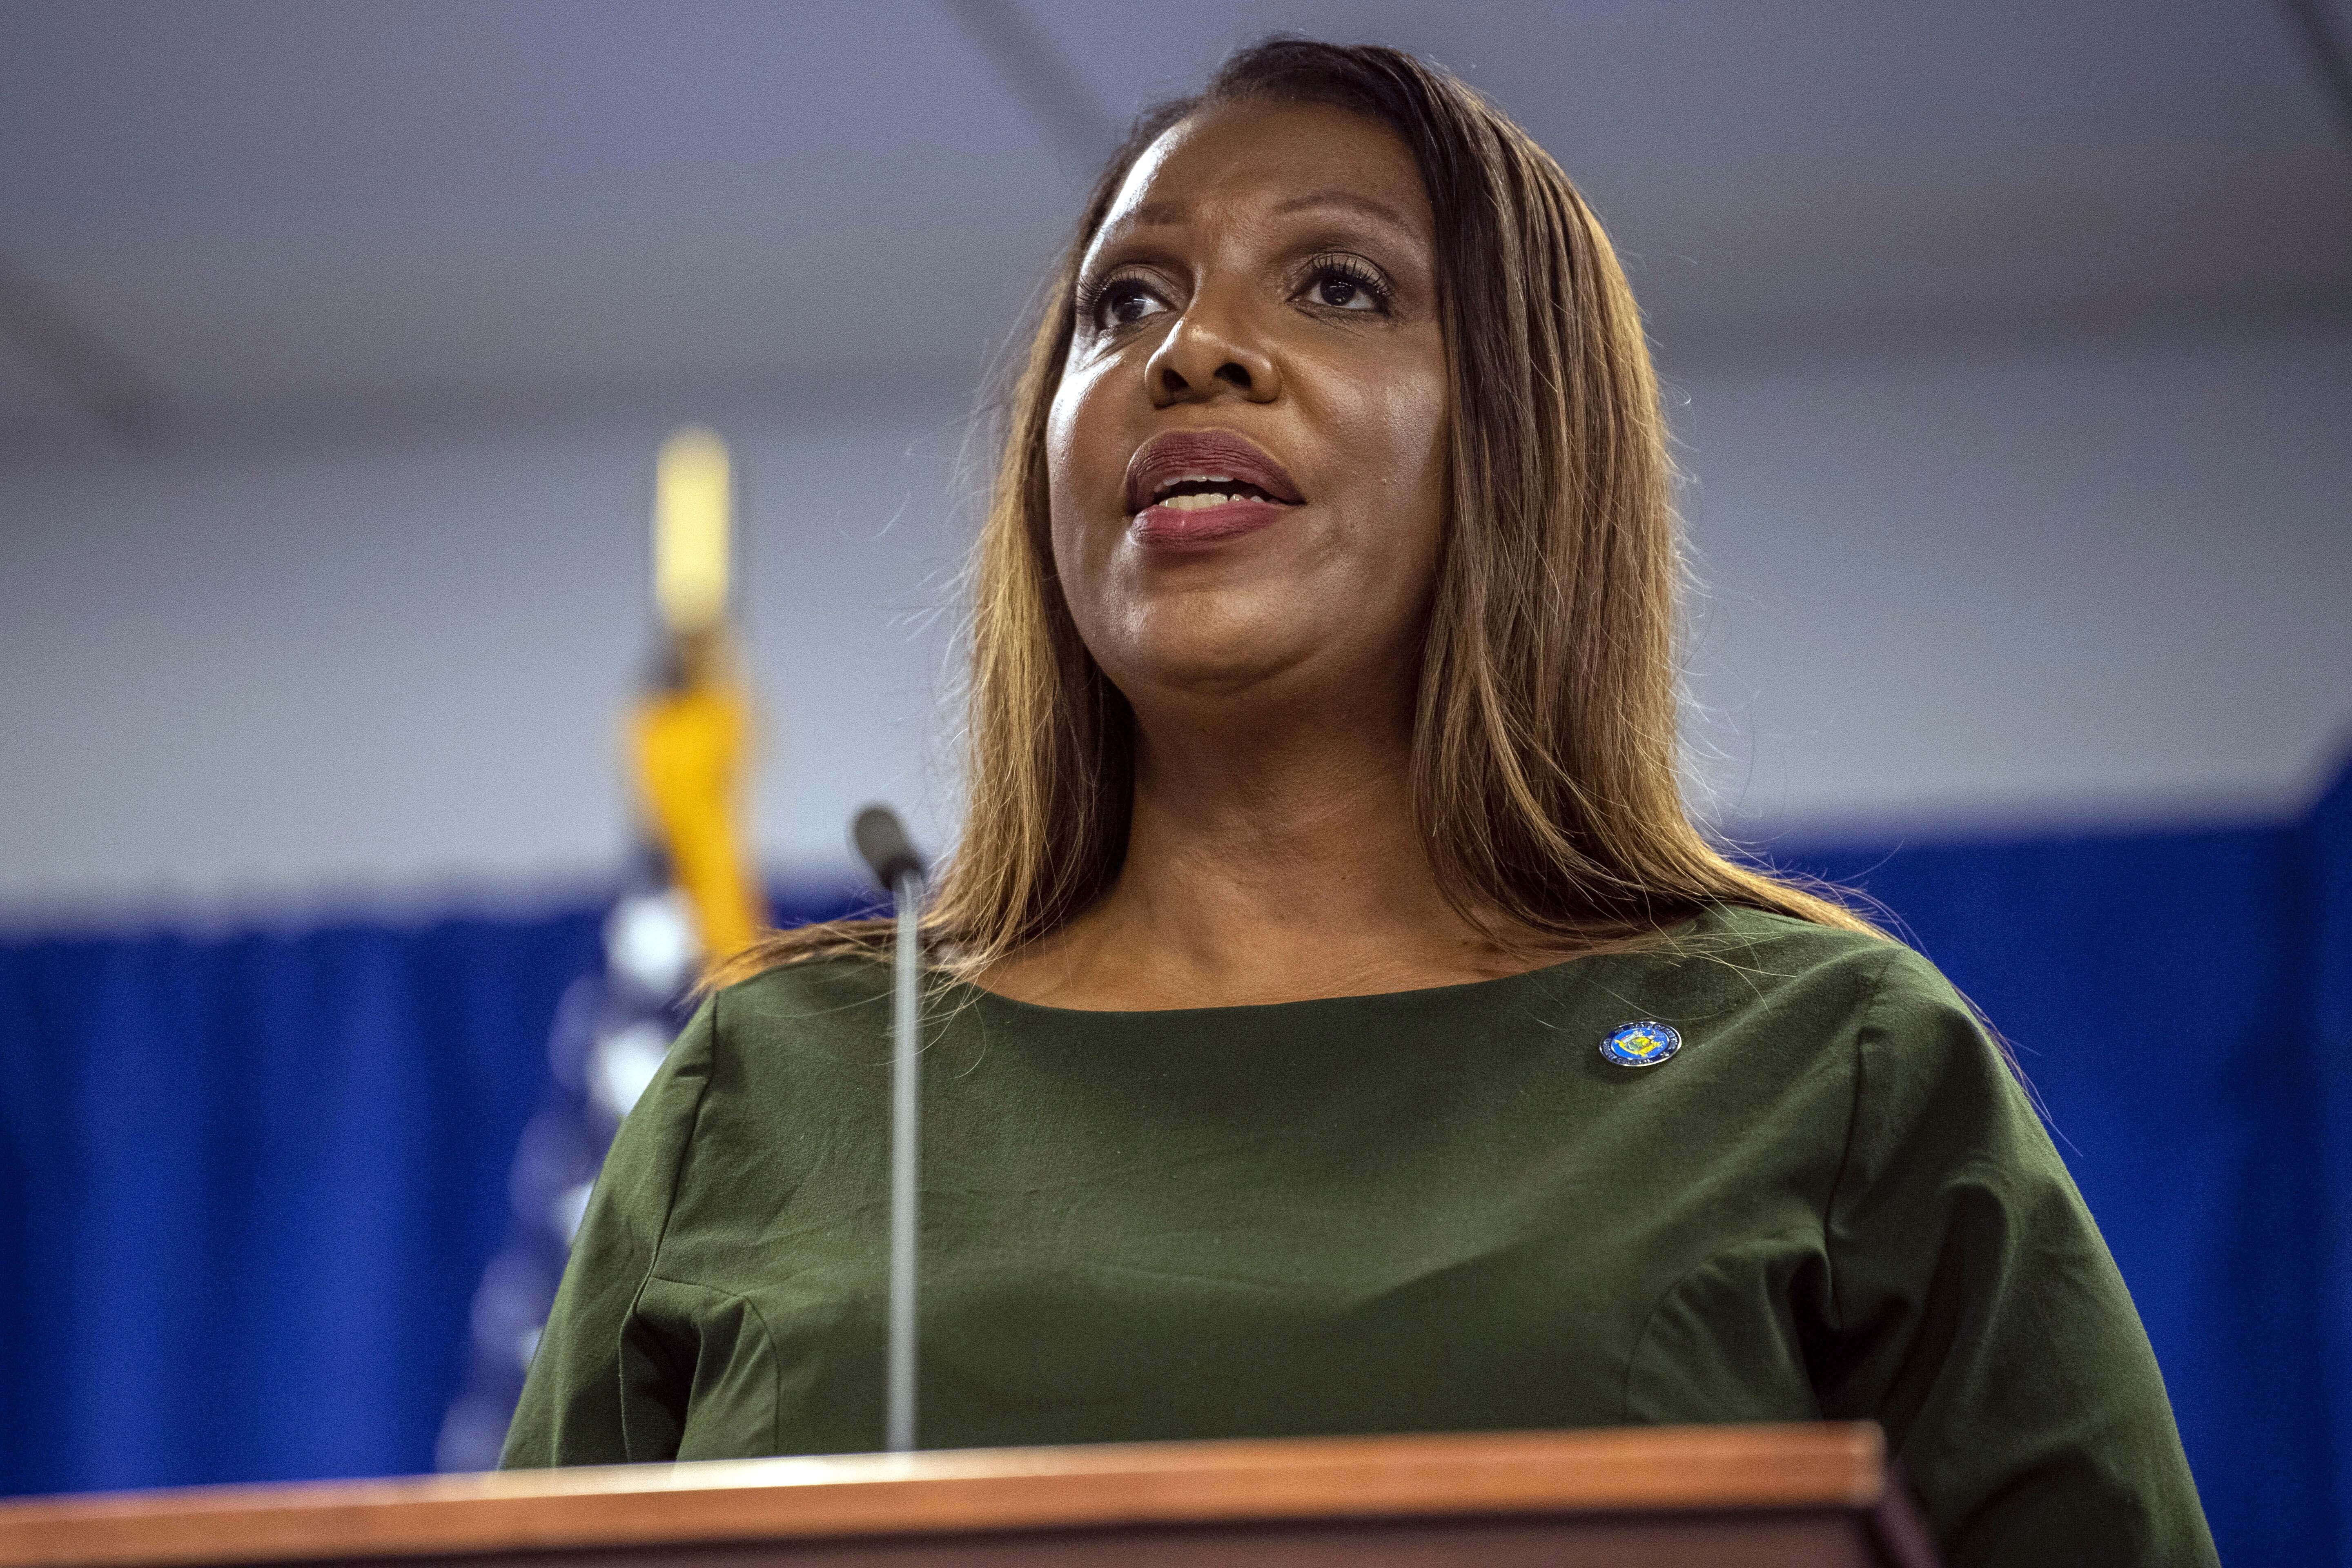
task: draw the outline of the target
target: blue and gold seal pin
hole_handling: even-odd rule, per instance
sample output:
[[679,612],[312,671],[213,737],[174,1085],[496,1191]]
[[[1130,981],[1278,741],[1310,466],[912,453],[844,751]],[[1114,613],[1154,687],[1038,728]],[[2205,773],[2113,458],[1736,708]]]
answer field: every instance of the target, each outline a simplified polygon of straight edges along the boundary
[[1678,1052],[1683,1042],[1678,1032],[1668,1025],[1647,1020],[1624,1024],[1604,1037],[1599,1046],[1600,1053],[1609,1061],[1625,1068],[1650,1068],[1665,1061]]

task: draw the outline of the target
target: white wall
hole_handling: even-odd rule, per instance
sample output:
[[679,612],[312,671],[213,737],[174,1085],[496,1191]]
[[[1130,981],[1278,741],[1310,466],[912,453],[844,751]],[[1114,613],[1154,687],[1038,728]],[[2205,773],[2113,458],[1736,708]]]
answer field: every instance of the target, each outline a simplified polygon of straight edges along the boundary
[[2340,328],[2295,337],[2152,342],[1760,370],[1697,370],[1680,379],[1683,461],[1696,481],[1685,500],[1703,584],[1692,653],[1696,738],[1717,753],[1703,769],[1727,815],[1809,833],[2000,830],[2034,824],[2271,815],[2295,810],[2352,746],[2352,334]]
[[[0,908],[24,919],[123,906],[247,906],[537,889],[611,875],[626,843],[620,719],[650,654],[647,551],[651,455],[667,424],[647,419],[581,429],[295,450],[267,447],[85,471],[0,476]],[[749,488],[742,623],[767,730],[755,814],[763,851],[778,862],[840,862],[846,815],[870,797],[900,800],[937,838],[940,818],[924,772],[959,540],[953,477],[961,436],[953,404],[861,418],[748,414],[716,422],[733,443]]]
[[[1744,828],[1967,830],[2026,822],[2288,811],[2352,732],[2352,536],[2343,452],[2352,423],[2352,334],[2180,342],[1788,367],[1685,366],[1674,376],[1703,584],[1692,662],[1707,779]],[[12,925],[139,910],[523,895],[609,874],[625,840],[616,721],[646,650],[644,558],[650,454],[667,421],[618,416],[490,433],[290,439],[79,468],[0,468],[0,910]],[[950,742],[937,708],[970,495],[957,479],[961,388],[888,409],[768,408],[721,418],[751,483],[745,627],[771,732],[756,810],[762,849],[777,865],[837,867],[846,813],[877,795],[906,803],[934,843],[951,819]]]

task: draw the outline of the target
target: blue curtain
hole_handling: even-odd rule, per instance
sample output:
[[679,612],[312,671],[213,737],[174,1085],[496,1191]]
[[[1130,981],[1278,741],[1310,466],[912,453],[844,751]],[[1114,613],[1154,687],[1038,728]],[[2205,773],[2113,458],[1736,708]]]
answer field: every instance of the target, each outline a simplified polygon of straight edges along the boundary
[[542,1087],[547,1026],[561,989],[593,961],[598,915],[585,909],[533,920],[456,920],[405,930],[359,926],[205,940],[168,934],[37,942],[0,947],[0,1335],[7,1349],[0,1430],[0,1492],[396,1472],[427,1468],[442,1400],[461,1365],[467,1307],[483,1261],[506,1225],[505,1180],[515,1141]]
[[[506,1223],[505,1181],[521,1124],[546,1090],[548,1025],[566,983],[594,966],[600,910],[201,940],[167,934],[0,943],[0,1494],[425,1469],[438,1423],[461,1372],[468,1298]],[[2340,1509],[2352,1495],[2352,1457],[2336,1435],[2351,1413],[2352,1276],[2336,1251],[2352,1226],[2352,772],[2300,823],[2226,829],[1781,851],[1780,860],[1868,889],[2011,1039],[2115,1251],[2156,1345],[2225,1561],[2344,1563]],[[793,906],[813,917],[838,900],[818,894]]]
[[2161,1365],[2224,1562],[2309,1564],[2347,1563],[2340,1510],[2352,1491],[2338,1436],[2352,1408],[2344,1376],[2352,1345],[2352,1286],[2340,1254],[2352,1219],[2352,772],[2345,773],[2304,823],[2210,831],[2094,836],[2024,842],[1815,850],[1783,860],[1871,892],[2007,1037],[2132,1290]]

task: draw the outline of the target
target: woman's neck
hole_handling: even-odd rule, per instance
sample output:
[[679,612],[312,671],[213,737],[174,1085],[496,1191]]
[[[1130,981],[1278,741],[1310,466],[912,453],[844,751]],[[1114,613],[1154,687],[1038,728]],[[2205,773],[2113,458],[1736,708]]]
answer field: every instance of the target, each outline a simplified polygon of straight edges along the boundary
[[1263,723],[1251,734],[1181,732],[1139,721],[1132,818],[1122,871],[1113,889],[1068,926],[988,970],[979,983],[1016,1000],[1086,1009],[1131,1010],[1245,1005],[1406,990],[1500,976],[1567,955],[1557,947],[1505,946],[1483,933],[1446,900],[1413,817],[1409,717],[1353,714],[1331,723]]

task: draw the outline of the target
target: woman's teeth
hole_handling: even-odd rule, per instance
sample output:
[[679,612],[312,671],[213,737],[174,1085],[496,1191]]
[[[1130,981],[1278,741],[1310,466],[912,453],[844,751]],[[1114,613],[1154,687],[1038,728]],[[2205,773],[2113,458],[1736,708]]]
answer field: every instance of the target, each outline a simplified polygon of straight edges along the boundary
[[1173,477],[1161,482],[1153,504],[1171,510],[1191,511],[1205,510],[1240,500],[1266,499],[1262,489],[1227,475],[1210,473],[1192,473]]

